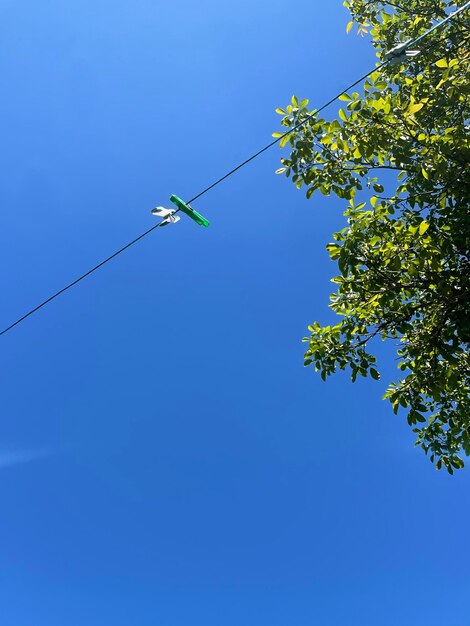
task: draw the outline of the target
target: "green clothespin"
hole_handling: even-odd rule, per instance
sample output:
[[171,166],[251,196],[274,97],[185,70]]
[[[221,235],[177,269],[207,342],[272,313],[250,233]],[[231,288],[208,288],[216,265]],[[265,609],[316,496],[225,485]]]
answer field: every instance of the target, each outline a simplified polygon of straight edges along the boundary
[[170,199],[178,208],[192,219],[198,224],[207,228],[210,224],[210,222],[196,211],[187,203],[186,203],[177,196],[173,194]]

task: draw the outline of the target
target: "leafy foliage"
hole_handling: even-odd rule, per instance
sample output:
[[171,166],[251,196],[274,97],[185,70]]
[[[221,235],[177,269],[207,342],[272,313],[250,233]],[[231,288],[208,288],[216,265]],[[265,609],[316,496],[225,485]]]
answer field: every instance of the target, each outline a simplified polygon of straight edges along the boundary
[[[469,79],[470,25],[468,10],[420,42],[420,55],[381,66],[365,81],[362,93],[343,94],[337,120],[327,121],[308,109],[308,101],[293,97],[286,109],[277,109],[287,133],[280,141],[281,148],[290,144],[291,153],[277,173],[285,173],[298,188],[305,186],[308,199],[318,191],[325,195],[333,194],[346,204],[347,227],[334,234],[334,242],[327,246],[331,258],[338,264],[339,274],[333,281],[337,287],[329,305],[341,318],[337,325],[323,327],[317,322],[311,325],[304,365],[313,365],[324,379],[339,369],[350,368],[353,382],[358,375],[380,379],[372,349],[375,337],[396,342],[401,378],[391,383],[384,397],[389,399],[396,414],[400,406],[407,410],[407,419],[417,436],[417,442],[440,470],[443,465],[451,473],[464,465],[460,452],[470,453],[470,83]],[[369,33],[381,63],[388,49],[418,36],[463,3],[446,0],[413,0],[390,2],[367,0],[351,0],[344,2],[353,17],[347,28],[348,32],[356,22],[359,34]]]

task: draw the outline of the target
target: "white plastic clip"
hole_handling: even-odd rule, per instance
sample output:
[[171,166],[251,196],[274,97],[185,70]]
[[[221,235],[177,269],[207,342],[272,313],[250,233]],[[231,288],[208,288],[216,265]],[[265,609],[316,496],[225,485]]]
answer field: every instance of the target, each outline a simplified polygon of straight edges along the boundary
[[151,210],[153,216],[164,218],[160,221],[160,226],[164,226],[169,224],[178,222],[182,218],[173,214],[177,211],[168,209],[158,206]]

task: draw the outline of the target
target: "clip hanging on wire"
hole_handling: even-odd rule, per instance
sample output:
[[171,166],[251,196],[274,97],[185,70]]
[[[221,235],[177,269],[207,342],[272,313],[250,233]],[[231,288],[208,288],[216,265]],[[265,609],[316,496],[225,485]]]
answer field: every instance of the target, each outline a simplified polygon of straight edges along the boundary
[[175,215],[175,210],[167,209],[161,206],[156,206],[152,211],[152,215],[163,218],[161,222],[160,221],[160,226],[164,226],[169,224],[178,222],[181,218]]
[[408,59],[412,59],[420,54],[421,50],[411,50],[406,47],[412,42],[405,42],[397,45],[385,53],[384,59],[390,64],[395,65],[403,62]]
[[196,211],[187,203],[177,196],[173,194],[170,198],[171,202],[172,202],[183,212],[187,215],[198,224],[205,227],[209,227],[210,223],[207,219]]
[[179,221],[181,218],[175,215],[176,211],[181,211],[190,217],[193,221],[202,226],[207,227],[211,224],[207,219],[196,211],[187,203],[177,196],[173,194],[169,199],[179,208],[175,209],[167,209],[161,206],[156,207],[151,211],[153,215],[163,218],[160,224],[162,226]]

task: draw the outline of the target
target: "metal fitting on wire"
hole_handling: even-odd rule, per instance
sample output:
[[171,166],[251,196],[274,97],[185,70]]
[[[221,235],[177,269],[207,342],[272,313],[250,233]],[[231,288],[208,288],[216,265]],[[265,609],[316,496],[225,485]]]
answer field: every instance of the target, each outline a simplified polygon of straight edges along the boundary
[[407,60],[415,57],[420,54],[421,50],[414,50],[408,49],[409,42],[408,42],[398,44],[394,47],[385,53],[384,59],[389,62],[388,63],[393,65],[397,64],[402,63]]

